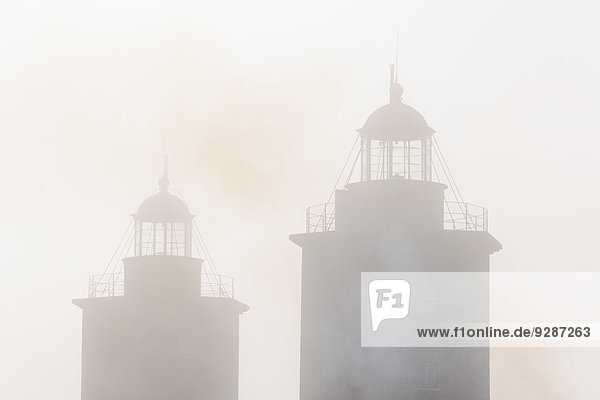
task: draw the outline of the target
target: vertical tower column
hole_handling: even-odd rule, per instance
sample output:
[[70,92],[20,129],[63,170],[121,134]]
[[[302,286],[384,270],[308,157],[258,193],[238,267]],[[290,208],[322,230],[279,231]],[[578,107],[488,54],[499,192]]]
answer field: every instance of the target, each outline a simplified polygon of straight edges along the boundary
[[[302,248],[302,300],[300,400],[381,400],[398,399],[421,400],[489,400],[489,352],[487,348],[460,349],[418,348],[361,348],[360,331],[361,272],[489,272],[489,255],[501,248],[501,244],[485,231],[469,230],[467,223],[464,230],[446,230],[444,226],[444,193],[446,185],[431,180],[432,157],[431,152],[433,130],[416,110],[402,102],[403,88],[395,81],[393,70],[390,75],[390,103],[373,112],[359,131],[361,138],[361,181],[349,184],[335,193],[335,229],[324,229],[290,236],[291,240]],[[411,294],[411,304],[419,303],[418,294]],[[323,220],[329,219],[325,212]]]

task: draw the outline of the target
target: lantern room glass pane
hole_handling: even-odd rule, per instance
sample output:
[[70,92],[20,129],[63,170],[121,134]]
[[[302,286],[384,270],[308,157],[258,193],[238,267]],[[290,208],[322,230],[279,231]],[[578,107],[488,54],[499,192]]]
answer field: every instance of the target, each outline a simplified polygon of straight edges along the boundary
[[363,181],[374,180],[393,179],[430,180],[431,174],[431,139],[402,141],[384,141],[365,139],[362,144],[361,159],[362,166],[361,173]]
[[136,224],[136,256],[159,255],[186,256],[191,256],[191,233],[190,224],[185,222],[174,223],[168,222],[147,222],[141,221]]

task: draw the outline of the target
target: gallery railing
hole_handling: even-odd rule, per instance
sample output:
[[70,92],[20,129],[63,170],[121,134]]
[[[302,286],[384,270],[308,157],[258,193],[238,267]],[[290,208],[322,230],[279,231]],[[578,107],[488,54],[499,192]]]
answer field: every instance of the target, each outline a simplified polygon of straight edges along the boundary
[[[92,276],[89,280],[88,293],[88,298],[110,297],[121,296],[125,295],[125,281],[123,272],[117,273],[110,273]],[[230,277],[218,274],[207,274],[203,273],[201,276],[200,291],[200,296],[211,297],[219,297],[234,298],[234,280]]]
[[[478,231],[487,232],[488,228],[488,213],[485,208],[470,203],[462,202],[450,202],[444,201],[444,230]],[[306,233],[335,231],[335,203],[326,203],[309,207],[306,211]]]

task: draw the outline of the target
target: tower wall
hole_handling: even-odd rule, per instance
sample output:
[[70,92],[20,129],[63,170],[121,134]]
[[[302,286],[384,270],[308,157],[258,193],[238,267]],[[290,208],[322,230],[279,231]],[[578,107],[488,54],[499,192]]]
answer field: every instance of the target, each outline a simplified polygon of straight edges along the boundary
[[[332,399],[351,399],[470,400],[489,399],[489,349],[381,348],[360,348],[360,286],[361,272],[408,271],[412,272],[489,271],[489,255],[500,248],[499,243],[485,232],[443,231],[443,185],[429,182],[386,180],[349,185],[348,190],[336,192],[336,231],[294,235],[290,238],[302,248],[302,311],[300,400]],[[436,381],[433,385],[426,376],[432,365],[435,369]]]
[[350,184],[347,190],[336,190],[336,230],[350,232],[404,232],[431,231],[443,229],[443,205],[445,184],[413,180],[395,179],[376,180]]
[[83,311],[82,388],[82,400],[187,400],[207,398],[218,400],[238,400],[239,315],[249,307],[230,298],[201,296],[199,276],[201,265],[200,260],[184,257],[149,256],[125,259],[125,296],[73,300]]
[[142,298],[152,301],[171,301],[175,299],[193,299],[201,294],[201,287],[202,259],[174,256],[139,256],[124,258],[125,291],[129,297]]

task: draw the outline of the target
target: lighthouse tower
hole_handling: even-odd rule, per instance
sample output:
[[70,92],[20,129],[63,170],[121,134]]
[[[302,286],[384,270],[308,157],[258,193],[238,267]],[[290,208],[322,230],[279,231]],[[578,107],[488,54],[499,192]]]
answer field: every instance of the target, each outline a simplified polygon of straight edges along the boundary
[[192,215],[183,201],[169,192],[165,159],[165,172],[159,183],[159,192],[143,201],[133,217],[130,242],[133,246],[132,256],[123,259],[123,268],[113,273],[105,273],[90,279],[89,297],[72,301],[83,310],[82,369],[82,400],[195,400],[199,399],[238,400],[238,356],[239,316],[249,308],[233,298],[233,282],[223,277],[207,274],[202,259],[193,257],[195,240]]
[[487,212],[482,208],[451,198],[454,188],[441,182],[439,178],[446,166],[442,158],[436,168],[434,157],[440,158],[432,129],[421,114],[403,101],[403,87],[397,83],[393,68],[390,74],[390,103],[374,111],[358,131],[360,136],[360,180],[335,191],[335,202],[309,208],[307,214],[306,233],[290,235],[291,240],[302,248],[302,278],[300,400],[340,399],[347,400],[478,400],[489,399],[489,351],[485,348],[361,348],[360,325],[361,272],[488,272],[490,254],[501,249],[501,244],[487,232]]

